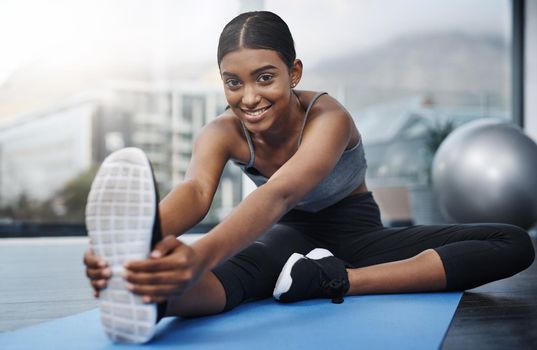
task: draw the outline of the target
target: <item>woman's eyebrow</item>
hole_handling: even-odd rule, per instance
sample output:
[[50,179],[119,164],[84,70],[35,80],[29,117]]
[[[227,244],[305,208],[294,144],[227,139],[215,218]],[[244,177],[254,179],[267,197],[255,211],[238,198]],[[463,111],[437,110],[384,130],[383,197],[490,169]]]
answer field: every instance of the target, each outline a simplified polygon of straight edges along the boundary
[[249,74],[252,76],[256,75],[263,71],[271,69],[276,69],[278,68],[274,66],[269,64],[256,69]]
[[[258,74],[263,71],[271,69],[276,69],[278,68],[274,66],[269,64],[264,66],[263,66],[254,70],[249,74],[252,76],[254,76]],[[238,75],[234,73],[223,71],[221,74],[223,75],[221,76],[237,77]]]
[[220,74],[223,76],[235,77],[239,77],[236,74],[224,71]]

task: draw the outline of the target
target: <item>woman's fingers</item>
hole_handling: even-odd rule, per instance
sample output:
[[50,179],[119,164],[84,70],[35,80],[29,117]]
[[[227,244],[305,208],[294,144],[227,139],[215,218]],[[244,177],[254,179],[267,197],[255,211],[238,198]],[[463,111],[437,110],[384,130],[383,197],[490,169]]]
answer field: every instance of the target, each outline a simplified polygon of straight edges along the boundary
[[112,274],[109,268],[96,268],[96,269],[87,267],[89,268],[86,268],[86,276],[92,280],[98,280],[111,278]]
[[183,271],[172,271],[152,273],[142,272],[124,272],[123,278],[128,282],[132,284],[151,284],[160,285],[158,284],[181,283],[190,280],[192,275],[188,269]]
[[102,268],[107,267],[107,264],[105,260],[99,257],[93,253],[91,249],[86,250],[86,251],[84,255],[83,261],[86,266],[90,268]]
[[127,282],[128,287],[133,293],[141,295],[145,302],[157,302],[165,300],[171,295],[180,295],[193,283],[194,277],[197,270],[196,257],[195,253],[191,247],[176,240],[173,236],[160,242],[156,248],[158,255],[162,254],[161,258],[152,257],[146,260],[126,262],[123,277]]
[[94,291],[94,297],[98,299],[101,289],[107,288],[107,280],[111,277],[112,273],[107,264],[103,259],[93,254],[92,249],[87,249],[84,255],[83,261],[86,266],[86,274],[90,281],[91,286]]
[[151,301],[158,301],[152,298],[158,296],[168,296],[173,293],[174,294],[183,289],[189,283],[193,276],[192,269],[187,267],[178,267],[174,261],[172,256],[170,259],[158,259],[161,263],[156,265],[157,260],[148,260],[146,264],[139,264],[135,266],[138,270],[129,269],[124,272],[123,277],[128,283],[130,290],[134,293],[151,297]]
[[92,288],[93,288],[95,297],[98,298],[101,290],[107,287],[107,280],[103,280],[105,279],[101,280],[91,280],[90,283]]
[[172,235],[169,235],[165,237],[158,243],[157,243],[150,254],[150,258],[160,258],[165,256],[172,252],[174,249],[183,244],[179,241],[178,241],[176,237]]
[[145,284],[139,284],[133,285],[129,283],[128,288],[131,292],[144,296],[150,297],[152,302],[154,297],[161,297],[166,298],[175,291],[182,286],[175,284],[161,284],[157,285]]
[[128,270],[135,272],[156,272],[161,271],[182,269],[189,266],[191,263],[191,255],[189,247],[179,242],[174,251],[174,255],[168,255],[161,258],[157,258],[135,261],[129,261],[123,266]]
[[103,289],[107,287],[107,280],[103,279],[99,279],[101,280],[93,280],[90,282],[92,286],[95,290],[99,290]]
[[187,260],[179,257],[178,259],[166,258],[161,259],[157,260],[146,260],[142,261],[128,262],[125,266],[126,269],[133,272],[157,272],[162,271],[182,269],[189,266]]

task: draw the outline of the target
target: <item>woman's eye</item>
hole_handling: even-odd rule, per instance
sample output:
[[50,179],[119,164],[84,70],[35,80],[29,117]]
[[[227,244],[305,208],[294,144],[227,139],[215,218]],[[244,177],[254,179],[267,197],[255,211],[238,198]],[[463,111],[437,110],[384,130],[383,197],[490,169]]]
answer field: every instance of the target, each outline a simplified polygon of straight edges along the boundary
[[261,82],[267,82],[272,80],[273,79],[272,75],[268,74],[264,74],[262,75],[257,79]]
[[233,88],[234,87],[238,87],[240,85],[240,81],[236,79],[229,79],[227,80],[226,81],[226,85]]

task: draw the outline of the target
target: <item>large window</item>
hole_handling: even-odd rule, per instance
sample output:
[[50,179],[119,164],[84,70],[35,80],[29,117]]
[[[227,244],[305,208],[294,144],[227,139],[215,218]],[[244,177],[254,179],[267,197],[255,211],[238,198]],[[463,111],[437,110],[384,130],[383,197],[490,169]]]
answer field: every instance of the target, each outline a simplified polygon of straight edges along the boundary
[[[83,224],[85,198],[95,171],[106,155],[122,146],[138,146],[145,150],[154,164],[162,196],[184,177],[190,156],[192,141],[201,126],[221,113],[226,104],[216,66],[216,48],[219,35],[225,23],[241,11],[262,8],[276,12],[285,19],[294,35],[298,57],[303,60],[305,71],[298,89],[323,90],[338,98],[352,114],[363,137],[369,166],[367,181],[371,187],[395,185],[428,187],[431,158],[441,138],[458,125],[477,118],[510,118],[510,2],[506,0],[320,1],[312,0],[220,1],[202,0],[180,1],[169,0],[67,1],[12,0],[0,3],[0,102],[0,221],[2,225],[57,223]],[[206,222],[216,224],[241,199],[242,178],[237,168],[229,165],[224,173],[222,184]]]

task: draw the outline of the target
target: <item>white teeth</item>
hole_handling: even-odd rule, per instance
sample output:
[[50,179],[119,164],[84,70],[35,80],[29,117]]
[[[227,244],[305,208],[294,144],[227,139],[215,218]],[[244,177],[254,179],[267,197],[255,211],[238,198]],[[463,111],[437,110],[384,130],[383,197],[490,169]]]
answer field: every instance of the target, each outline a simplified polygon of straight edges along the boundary
[[259,110],[253,111],[244,111],[244,113],[249,115],[252,116],[258,116],[265,112],[269,107],[264,108]]

